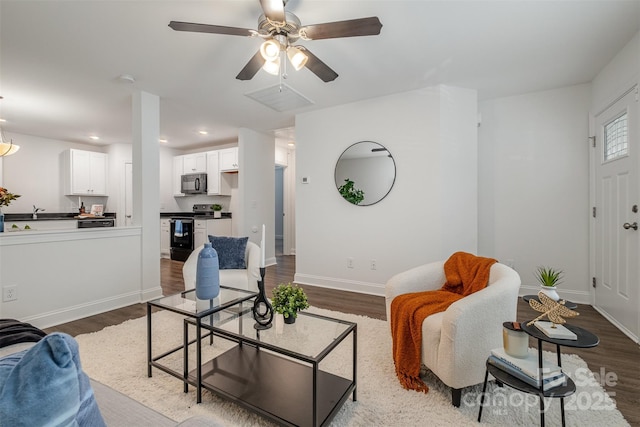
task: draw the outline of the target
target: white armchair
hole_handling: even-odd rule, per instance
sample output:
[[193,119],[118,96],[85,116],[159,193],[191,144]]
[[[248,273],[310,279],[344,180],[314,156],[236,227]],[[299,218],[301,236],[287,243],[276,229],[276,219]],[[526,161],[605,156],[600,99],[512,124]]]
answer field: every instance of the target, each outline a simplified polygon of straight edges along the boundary
[[[421,355],[422,363],[452,389],[452,402],[457,408],[460,404],[462,388],[484,382],[485,364],[491,349],[502,346],[502,322],[516,320],[518,293],[521,281],[517,272],[503,264],[496,263],[491,266],[488,286],[450,305],[447,310],[427,317],[422,324],[422,344]],[[444,270],[444,262],[440,261],[420,266],[398,274],[389,279],[385,287],[386,308],[387,320],[391,319],[390,310],[392,301],[396,296],[408,293],[440,289],[446,281]]]
[[[257,282],[260,278],[259,266],[260,260],[260,247],[251,241],[247,241],[245,256],[246,269],[220,269],[220,284],[225,286],[258,292]],[[184,264],[182,272],[186,290],[195,288],[196,277],[197,257],[204,246],[204,244],[193,251]]]

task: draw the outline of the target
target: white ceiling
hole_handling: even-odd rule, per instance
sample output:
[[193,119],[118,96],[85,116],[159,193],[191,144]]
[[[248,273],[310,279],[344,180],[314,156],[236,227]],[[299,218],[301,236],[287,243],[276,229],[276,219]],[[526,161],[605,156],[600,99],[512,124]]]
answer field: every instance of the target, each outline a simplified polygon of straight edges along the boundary
[[[308,70],[290,71],[285,83],[312,101],[315,105],[282,113],[270,109],[243,95],[278,83],[278,78],[261,71],[250,81],[236,81],[235,76],[258,49],[260,39],[211,34],[176,32],[167,27],[170,20],[233,26],[254,29],[261,11],[258,0],[199,1],[177,0],[46,0],[0,0],[0,96],[0,113],[5,131],[90,144],[89,135],[100,135],[99,143],[130,142],[131,93],[143,90],[161,97],[161,138],[168,138],[170,147],[190,148],[235,140],[239,126],[266,132],[293,126],[296,113],[439,84],[477,89],[481,100],[589,82],[640,29],[640,0],[558,1],[516,1],[290,0],[287,6],[305,25],[378,15],[383,25],[381,35],[300,42],[340,75],[334,82],[324,83]],[[116,79],[123,74],[135,76],[135,83],[125,83]],[[206,130],[210,134],[203,136],[197,131]]]

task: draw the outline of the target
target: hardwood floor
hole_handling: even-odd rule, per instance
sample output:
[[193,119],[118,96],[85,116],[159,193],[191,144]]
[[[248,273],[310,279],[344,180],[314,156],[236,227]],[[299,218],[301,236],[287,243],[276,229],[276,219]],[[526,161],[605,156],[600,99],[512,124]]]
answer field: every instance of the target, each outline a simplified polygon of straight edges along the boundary
[[[563,353],[575,353],[585,360],[591,370],[602,378],[604,387],[616,402],[618,408],[632,426],[640,426],[640,347],[622,333],[590,306],[581,305],[576,309],[581,315],[571,320],[571,323],[589,330],[599,336],[601,344],[591,349],[580,349],[562,348]],[[311,305],[327,309],[361,315],[386,320],[384,298],[382,297],[301,285],[305,289]],[[146,304],[137,304],[50,328],[46,332],[60,331],[75,335],[98,331],[107,326],[118,324],[126,320],[146,316]],[[265,278],[265,285],[268,296],[277,284],[292,282],[295,272],[295,256],[277,256],[277,265],[268,267]],[[161,276],[163,292],[167,295],[184,290],[182,275],[182,262],[163,259],[161,263]],[[521,299],[518,304],[518,320],[522,321],[534,318],[537,314]],[[555,351],[555,347],[545,344],[544,350]],[[530,345],[535,348],[537,344],[532,338]]]

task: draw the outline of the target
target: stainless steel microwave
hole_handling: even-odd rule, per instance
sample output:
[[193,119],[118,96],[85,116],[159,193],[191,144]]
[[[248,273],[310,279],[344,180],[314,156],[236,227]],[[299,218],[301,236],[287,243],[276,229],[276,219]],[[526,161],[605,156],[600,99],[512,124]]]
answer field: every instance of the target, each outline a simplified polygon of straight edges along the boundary
[[186,174],[181,176],[181,192],[185,194],[207,194],[207,173],[197,173],[195,174]]

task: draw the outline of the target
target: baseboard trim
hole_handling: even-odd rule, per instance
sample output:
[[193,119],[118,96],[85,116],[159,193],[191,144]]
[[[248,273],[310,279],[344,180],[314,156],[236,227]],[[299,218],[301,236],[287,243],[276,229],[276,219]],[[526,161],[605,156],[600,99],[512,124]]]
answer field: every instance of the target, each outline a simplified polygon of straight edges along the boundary
[[139,291],[135,291],[95,301],[68,307],[61,309],[24,318],[19,320],[35,325],[39,328],[43,329],[77,320],[109,311],[144,302],[163,295],[161,287],[151,289],[147,290],[143,293]]
[[605,311],[598,307],[593,304],[593,308],[606,319],[628,337],[637,344],[640,344],[639,337],[634,334],[623,325],[621,324],[614,318]]
[[380,284],[326,277],[311,275],[296,273],[294,277],[294,283],[303,284],[325,288],[373,295],[380,296],[384,296],[384,284]]

